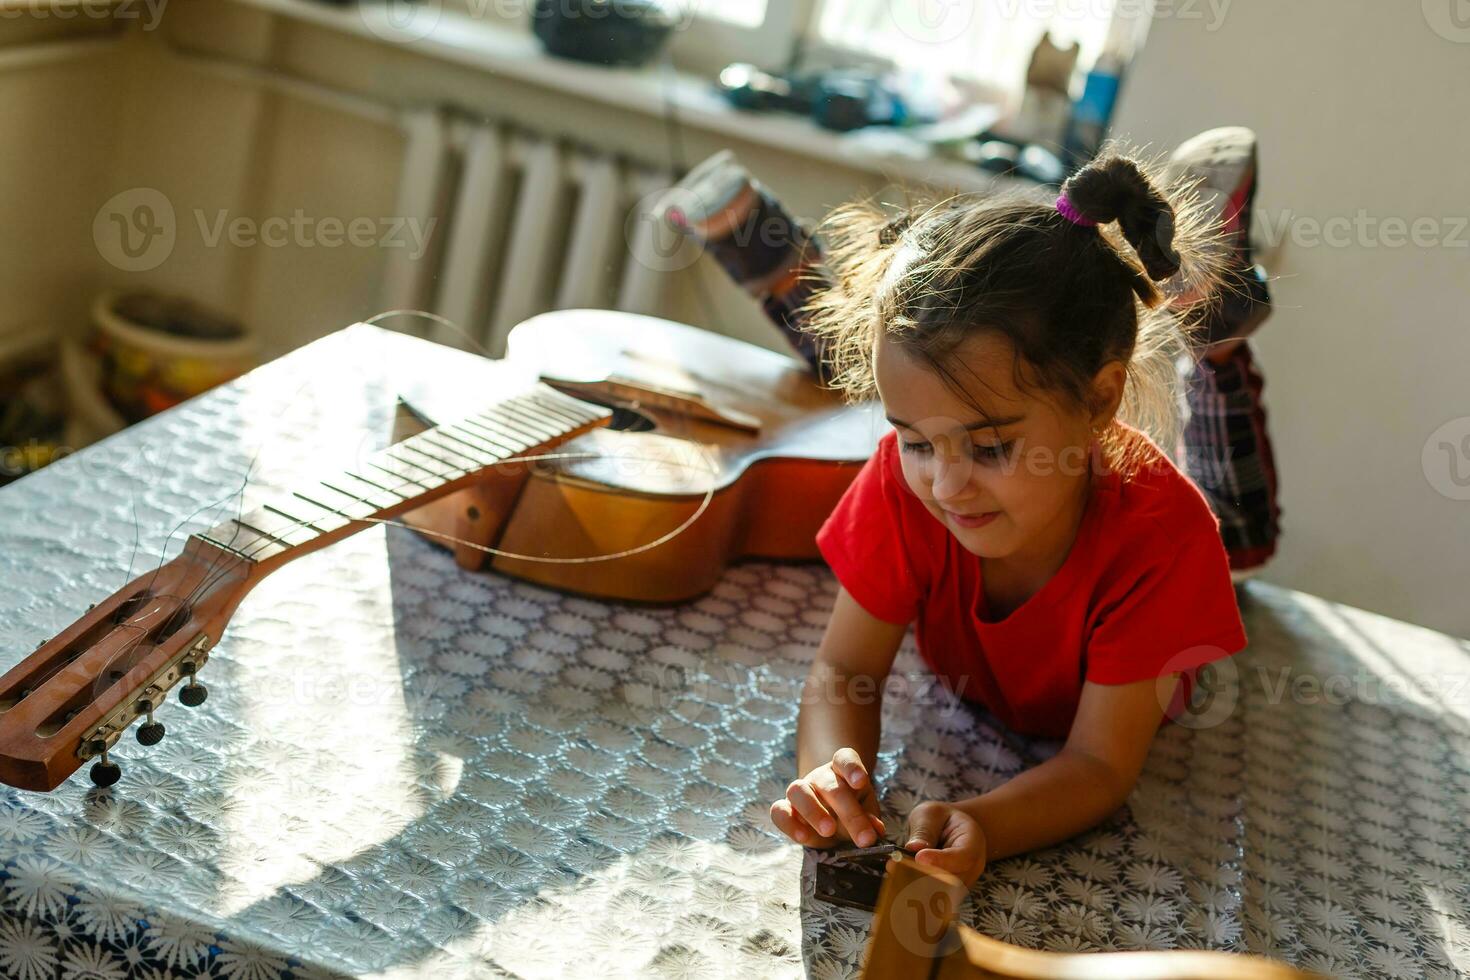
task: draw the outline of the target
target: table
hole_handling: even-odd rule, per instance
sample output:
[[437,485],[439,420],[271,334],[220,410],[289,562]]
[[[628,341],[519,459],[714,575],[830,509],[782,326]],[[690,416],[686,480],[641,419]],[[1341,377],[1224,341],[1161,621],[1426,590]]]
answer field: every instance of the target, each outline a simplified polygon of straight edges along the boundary
[[[54,794],[0,791],[0,975],[24,979],[190,976],[238,978],[587,976],[855,977],[869,916],[812,899],[812,856],[776,837],[766,812],[792,775],[796,693],[822,633],[836,587],[821,566],[746,564],[730,570],[713,594],[677,609],[651,609],[587,600],[457,568],[448,553],[400,528],[378,528],[288,566],[246,599],[202,676],[212,693],[200,709],[162,708],[169,735],[151,750],[124,736],[119,785],[98,791],[81,771]],[[1130,803],[1105,825],[1061,846],[992,865],[964,913],[979,930],[1019,944],[1066,951],[1199,946],[1266,953],[1339,976],[1452,978],[1470,969],[1470,875],[1462,816],[1470,799],[1470,702],[1465,642],[1283,589],[1252,582],[1244,611],[1252,646],[1236,659],[1235,704],[1209,727],[1164,729]],[[385,443],[398,395],[489,397],[483,360],[358,324],[0,491],[0,651],[6,668],[164,552],[168,532],[206,503],[187,528],[216,523],[249,471],[253,491],[283,490]],[[878,777],[891,825],[920,799],[976,794],[1046,757],[1058,744],[1020,739],[929,683],[908,640],[888,695]]]

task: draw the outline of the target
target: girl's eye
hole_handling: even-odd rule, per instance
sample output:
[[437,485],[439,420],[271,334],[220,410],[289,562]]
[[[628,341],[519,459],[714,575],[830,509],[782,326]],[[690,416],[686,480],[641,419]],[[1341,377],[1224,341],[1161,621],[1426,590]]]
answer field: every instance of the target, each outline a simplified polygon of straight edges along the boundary
[[[978,461],[992,461],[1006,458],[1014,443],[1004,443],[995,445],[972,445],[972,457]],[[927,455],[933,453],[932,444],[925,442],[913,443],[902,440],[900,444],[903,452],[918,455]]]

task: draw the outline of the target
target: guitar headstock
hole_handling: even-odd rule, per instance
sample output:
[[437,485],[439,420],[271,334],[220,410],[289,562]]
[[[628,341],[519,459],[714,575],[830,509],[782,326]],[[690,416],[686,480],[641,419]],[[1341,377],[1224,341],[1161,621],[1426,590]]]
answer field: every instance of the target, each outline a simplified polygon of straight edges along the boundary
[[173,688],[180,685],[179,700],[187,706],[202,704],[207,690],[196,679],[222,629],[246,591],[252,564],[192,538],[181,556],[141,576],[99,604],[0,677],[0,781],[26,790],[53,790],[85,762],[93,759],[92,778],[100,786],[112,785],[121,773],[107,753],[134,721],[143,720],[136,737],[148,746],[164,737],[164,725],[153,717]]

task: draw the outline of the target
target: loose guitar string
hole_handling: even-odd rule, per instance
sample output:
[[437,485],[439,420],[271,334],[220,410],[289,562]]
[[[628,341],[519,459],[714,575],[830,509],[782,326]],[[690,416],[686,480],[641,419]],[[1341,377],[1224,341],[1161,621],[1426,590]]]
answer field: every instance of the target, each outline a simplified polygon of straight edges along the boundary
[[[247,469],[245,479],[238,490],[230,493],[216,501],[202,505],[186,519],[175,526],[165,540],[159,563],[146,586],[138,594],[150,592],[165,561],[168,543],[176,532],[192,521],[202,512],[212,507],[222,507],[238,494],[243,506],[243,493],[259,454],[259,449]],[[99,670],[99,676],[120,658],[134,651],[147,636],[149,629],[142,625],[143,621],[164,611],[158,610],[136,621],[113,624],[115,629],[133,629],[139,631],[139,636],[132,643],[113,655]],[[28,685],[28,690],[34,690],[43,685],[72,661],[62,658],[45,675]],[[136,558],[141,528],[136,513],[136,495],[134,491],[133,500],[133,511],[135,523],[135,542],[133,554],[130,558],[128,576],[130,577],[132,565]],[[172,598],[180,601],[180,607],[170,616],[170,620],[187,606],[188,599],[168,594],[156,598]]]
[[[415,527],[404,522],[380,518],[352,518],[338,510],[329,508],[329,512],[349,520],[407,528],[444,541],[503,558],[546,564],[587,564],[626,558],[658,548],[682,534],[704,514],[712,503],[715,487],[712,479],[702,500],[693,514],[677,527],[654,541],[634,548],[597,556],[565,558],[517,554],[467,541],[446,533]],[[377,314],[364,322],[371,326],[387,319],[402,316],[418,316],[453,330],[488,357],[489,353],[476,339],[451,320],[429,311],[396,309]],[[200,583],[190,592],[174,615],[181,613],[233,570],[233,562],[214,572],[228,552],[221,548]],[[560,459],[607,459],[605,455],[597,453],[556,453],[512,457],[486,464],[484,469],[502,465]],[[706,448],[699,447],[705,467],[701,469],[688,462],[633,456],[620,456],[612,458],[669,464],[686,469],[698,469],[713,477],[718,472]],[[242,553],[245,559],[250,560],[275,546],[277,540],[263,540],[252,552]],[[277,534],[296,528],[308,529],[312,520],[306,517],[275,528]],[[399,489],[424,486],[404,477],[400,483],[383,489],[396,496]],[[231,546],[241,530],[238,523],[226,548]],[[439,480],[445,477],[425,470]]]
[[[252,455],[239,487],[215,501],[203,504],[171,530],[161,546],[159,560],[147,584],[137,595],[150,593],[167,559],[168,545],[176,534],[206,510],[224,508],[233,497],[237,502],[235,526],[226,548],[232,546],[243,529],[238,520],[243,514],[245,493],[265,445],[263,440]],[[150,630],[142,625],[144,621],[165,611],[160,609],[135,621],[115,624],[116,628],[131,628],[139,630],[139,636],[132,644],[114,654],[101,669],[106,669],[120,658],[132,652],[147,636]],[[165,630],[176,615],[186,612],[198,593],[197,587],[184,597],[169,594],[156,597],[166,599],[171,597],[180,603],[163,626]],[[124,582],[124,589],[130,580],[132,567],[139,549],[141,526],[136,514],[136,490],[130,486],[134,502],[135,544]],[[276,414],[277,419],[292,407],[301,393],[313,379],[309,374]],[[225,554],[221,549],[206,570],[206,578]],[[32,688],[48,680],[68,662],[64,660]]]
[[[401,521],[377,518],[355,519],[360,523],[370,523],[407,528],[444,541],[503,558],[548,564],[588,564],[630,557],[658,548],[682,534],[702,517],[712,503],[715,485],[712,479],[698,507],[682,524],[654,541],[634,548],[598,556],[567,558],[515,554],[462,539],[446,533],[413,527]],[[232,497],[238,498],[237,516],[229,541],[217,552],[200,581],[186,596],[158,596],[175,599],[180,603],[168,619],[188,614],[188,608],[236,569],[236,563],[224,561],[244,528],[238,520],[243,514],[244,495],[263,445],[256,450],[240,488],[213,505],[203,505],[173,529],[165,540],[157,567],[145,591],[150,590],[166,560],[167,546],[175,534],[211,506],[221,506]],[[472,336],[451,320],[429,311],[396,309],[377,314],[365,321],[369,326],[398,316],[415,316],[430,320],[455,332],[489,358],[490,353]],[[606,459],[602,453],[555,453],[513,457],[488,463],[484,468],[509,464],[561,459]],[[122,625],[139,630],[139,637],[110,659],[103,669],[134,650],[146,639],[150,630],[139,620]],[[699,469],[688,462],[624,456],[615,458],[676,465],[688,469]],[[253,560],[259,554],[275,546],[275,540],[265,540],[252,552],[244,554],[244,560]],[[297,527],[306,528],[311,519],[300,519],[274,529],[278,534]],[[700,446],[703,461],[708,465],[702,471],[713,477],[717,472],[707,450]],[[398,489],[422,485],[405,478],[399,484],[383,489],[397,496]],[[352,520],[349,516],[331,508],[330,513]],[[298,388],[297,394],[309,383],[309,379]],[[282,411],[295,402],[294,395]],[[443,474],[430,474],[442,480]]]

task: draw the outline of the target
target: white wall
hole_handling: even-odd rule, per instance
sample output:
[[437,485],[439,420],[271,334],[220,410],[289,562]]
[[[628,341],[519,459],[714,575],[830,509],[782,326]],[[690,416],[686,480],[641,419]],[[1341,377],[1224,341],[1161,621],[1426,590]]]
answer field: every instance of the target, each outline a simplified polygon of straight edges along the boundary
[[[87,300],[98,277],[98,254],[90,231],[99,201],[95,201],[116,144],[115,116],[119,95],[107,80],[125,59],[125,52],[115,49],[52,61],[42,53],[70,42],[88,42],[104,35],[93,24],[7,18],[0,53],[0,214],[0,335],[17,332],[78,330],[86,321]],[[17,67],[9,67],[14,57],[23,59]]]
[[[1265,579],[1464,636],[1470,636],[1470,504],[1444,495],[1449,459],[1442,452],[1428,474],[1422,459],[1426,440],[1445,422],[1470,415],[1470,232],[1462,226],[1470,212],[1470,134],[1463,103],[1470,76],[1470,31],[1436,33],[1426,15],[1453,0],[1393,3],[1376,0],[1226,1],[1214,30],[1208,5],[1171,4],[1161,10],[1200,12],[1203,19],[1159,15],[1124,90],[1117,122],[1119,133],[1166,148],[1211,125],[1242,124],[1257,130],[1261,143],[1259,209],[1275,229],[1290,217],[1284,243],[1269,259],[1277,310],[1255,340],[1280,473],[1284,537]],[[1394,232],[1371,221],[1434,218],[1434,241],[1453,235],[1452,244],[1389,246],[1378,234]],[[1311,237],[1315,228],[1347,233],[1340,246]]]

